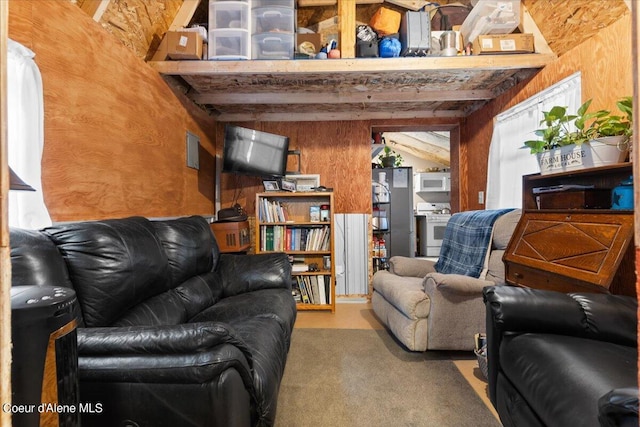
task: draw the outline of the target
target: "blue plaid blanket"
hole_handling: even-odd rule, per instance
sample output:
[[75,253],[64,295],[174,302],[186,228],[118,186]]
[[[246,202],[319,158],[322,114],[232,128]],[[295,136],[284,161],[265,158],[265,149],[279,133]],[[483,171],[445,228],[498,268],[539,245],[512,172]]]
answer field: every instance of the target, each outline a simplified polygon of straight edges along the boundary
[[484,268],[485,259],[491,240],[493,225],[499,217],[514,209],[502,209],[498,210],[487,210],[467,211],[453,214],[446,227],[439,257],[434,267],[437,272],[447,274],[459,274],[479,278]]

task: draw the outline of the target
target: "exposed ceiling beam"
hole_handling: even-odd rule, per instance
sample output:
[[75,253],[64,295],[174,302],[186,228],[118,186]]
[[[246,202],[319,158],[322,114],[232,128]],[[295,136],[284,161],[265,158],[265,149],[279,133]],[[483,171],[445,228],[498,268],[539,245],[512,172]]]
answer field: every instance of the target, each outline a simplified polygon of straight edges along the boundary
[[432,2],[429,0],[385,0],[389,3],[399,6],[403,7],[410,10],[417,11]]
[[401,92],[361,93],[329,92],[312,94],[303,92],[293,93],[289,92],[244,94],[240,93],[224,93],[196,94],[192,95],[192,99],[199,104],[236,105],[251,104],[321,104],[332,103],[336,104],[353,103],[362,103],[417,102],[476,100],[488,100],[494,98],[491,90],[463,90],[461,91],[427,91]]
[[388,145],[395,146],[417,157],[449,167],[450,165],[450,150],[448,147],[448,139],[437,134],[427,133],[422,133],[423,139],[416,138],[413,134],[390,132],[385,132],[384,136]]
[[222,113],[216,116],[217,120],[223,122],[266,121],[277,121],[281,122],[302,121],[337,121],[403,119],[442,118],[460,118],[465,116],[464,112],[458,111],[408,111],[386,112],[371,112],[363,110],[360,111],[324,112],[316,113],[312,112],[306,113]]
[[[337,4],[337,0],[298,0],[298,7],[307,7],[328,6],[333,6]],[[356,4],[366,4],[379,3],[383,3],[384,0],[356,0]]]

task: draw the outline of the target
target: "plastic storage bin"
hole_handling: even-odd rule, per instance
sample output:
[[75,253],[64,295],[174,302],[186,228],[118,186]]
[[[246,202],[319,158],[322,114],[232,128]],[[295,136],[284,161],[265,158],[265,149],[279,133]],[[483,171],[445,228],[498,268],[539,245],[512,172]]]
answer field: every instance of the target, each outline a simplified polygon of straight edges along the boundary
[[489,34],[507,34],[513,32],[518,26],[520,22],[520,0],[478,0],[478,2],[474,7],[461,26],[460,30],[465,44],[472,43],[476,39],[478,35]]
[[268,59],[272,60],[277,59],[293,59],[294,51],[294,33],[261,33],[252,36],[252,43],[251,50],[253,59]]
[[249,29],[250,15],[249,3],[234,1],[210,1],[209,6],[209,30],[220,29]]
[[261,8],[255,8],[251,10],[253,27],[252,28],[253,35],[254,34],[273,32],[278,32],[293,33],[295,20],[294,9],[285,7],[265,7]]
[[248,30],[236,29],[217,29],[209,31],[208,58],[211,60],[231,60],[250,59],[250,40]]
[[251,4],[253,8],[268,7],[285,7],[293,9],[295,8],[295,0],[251,0]]

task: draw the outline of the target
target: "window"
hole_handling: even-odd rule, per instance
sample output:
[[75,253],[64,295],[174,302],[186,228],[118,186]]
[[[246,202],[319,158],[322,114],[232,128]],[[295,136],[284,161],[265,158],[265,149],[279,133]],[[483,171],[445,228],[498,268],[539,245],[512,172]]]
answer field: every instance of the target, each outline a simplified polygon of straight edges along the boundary
[[37,229],[50,225],[51,221],[43,199],[41,180],[41,159],[44,140],[43,135],[44,121],[42,81],[39,69],[33,60],[35,53],[18,43],[9,39],[7,57],[7,84],[8,162],[13,171],[37,191],[10,191],[8,204],[9,212],[9,225],[22,228]]
[[543,111],[549,111],[554,105],[560,105],[568,107],[568,111],[577,111],[581,103],[581,73],[574,74],[497,116],[494,121],[494,129],[489,152],[486,203],[486,209],[515,208],[521,207],[522,199],[522,176],[539,172],[539,166],[535,155],[531,155],[528,148],[524,148],[524,141],[537,138],[533,131],[540,128],[540,122],[543,118]]

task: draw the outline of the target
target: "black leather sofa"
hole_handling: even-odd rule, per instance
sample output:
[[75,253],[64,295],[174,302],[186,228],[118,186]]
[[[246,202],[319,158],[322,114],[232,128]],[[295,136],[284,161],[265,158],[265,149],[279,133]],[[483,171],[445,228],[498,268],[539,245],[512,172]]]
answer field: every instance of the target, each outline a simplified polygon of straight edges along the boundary
[[102,413],[82,414],[82,424],[88,426],[268,426],[274,423],[279,385],[283,374],[296,314],[295,302],[291,294],[290,265],[285,254],[236,255],[219,253],[217,244],[205,218],[195,216],[170,220],[150,221],[141,217],[60,224],[38,231],[10,229],[12,285],[47,285],[74,288],[79,303],[78,354],[80,402],[101,403]]
[[487,319],[487,344],[489,396],[504,426],[638,426],[637,345],[637,302],[634,298],[604,294],[575,293],[571,294],[507,286],[497,286],[484,288]]

